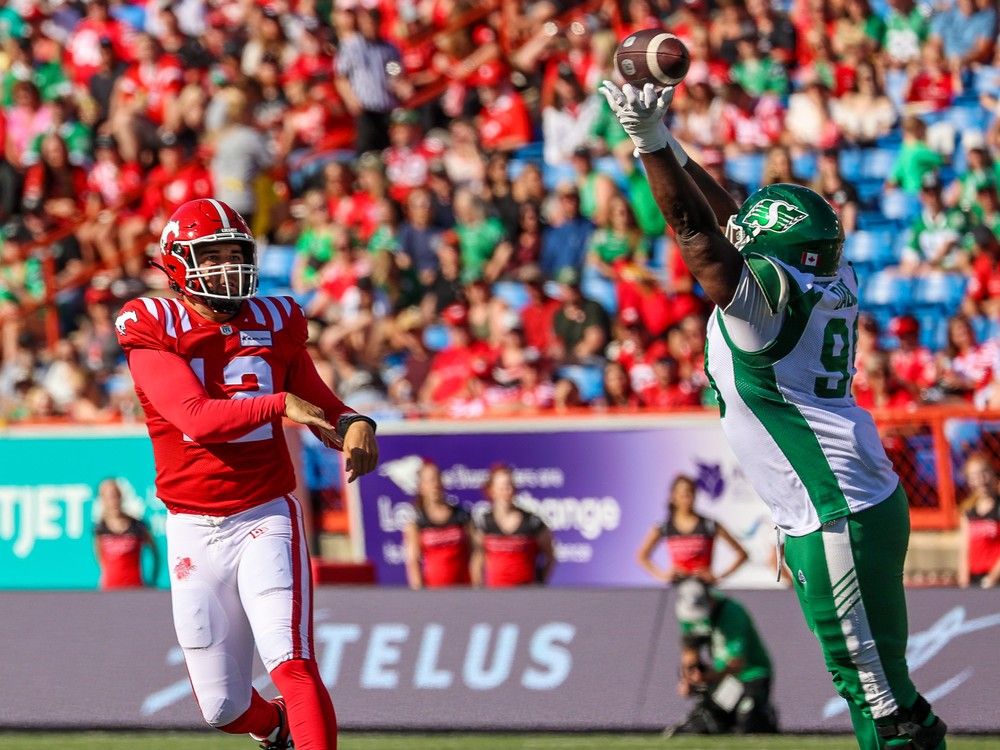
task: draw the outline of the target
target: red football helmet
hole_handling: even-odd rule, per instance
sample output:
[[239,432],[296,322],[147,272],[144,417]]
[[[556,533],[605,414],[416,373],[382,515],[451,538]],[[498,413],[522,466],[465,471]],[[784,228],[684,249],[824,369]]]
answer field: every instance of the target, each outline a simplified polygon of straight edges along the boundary
[[[162,231],[160,241],[161,268],[177,292],[198,297],[215,310],[232,310],[244,299],[252,296],[257,292],[258,276],[256,257],[256,244],[250,229],[240,214],[224,202],[213,199],[196,199],[182,204],[171,216]],[[244,263],[201,266],[197,254],[199,248],[208,244],[235,243],[243,249]]]

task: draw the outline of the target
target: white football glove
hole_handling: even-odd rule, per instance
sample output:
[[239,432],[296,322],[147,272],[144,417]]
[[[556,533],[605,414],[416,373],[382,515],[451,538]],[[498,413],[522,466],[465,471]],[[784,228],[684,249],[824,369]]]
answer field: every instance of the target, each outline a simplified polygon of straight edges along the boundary
[[617,118],[634,143],[637,153],[651,153],[669,146],[680,164],[685,165],[689,157],[667,128],[664,119],[674,94],[674,86],[666,86],[658,92],[652,83],[646,83],[640,91],[627,82],[620,90],[612,81],[604,80],[600,89]]

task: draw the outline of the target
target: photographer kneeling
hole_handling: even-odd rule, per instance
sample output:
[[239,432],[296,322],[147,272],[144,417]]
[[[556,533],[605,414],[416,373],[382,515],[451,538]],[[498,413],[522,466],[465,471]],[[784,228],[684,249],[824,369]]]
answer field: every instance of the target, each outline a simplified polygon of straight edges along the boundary
[[768,653],[749,615],[743,606],[694,578],[688,578],[676,586],[676,611],[682,634],[679,695],[696,699],[696,704],[682,723],[667,729],[666,734],[776,733],[778,729],[775,711],[770,702],[772,668]]

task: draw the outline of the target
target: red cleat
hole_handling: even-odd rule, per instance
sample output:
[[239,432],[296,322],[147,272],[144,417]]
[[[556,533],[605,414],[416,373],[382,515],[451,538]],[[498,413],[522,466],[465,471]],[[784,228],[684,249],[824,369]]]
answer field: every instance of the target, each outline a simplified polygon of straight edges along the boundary
[[284,698],[280,696],[270,702],[277,708],[279,716],[279,724],[268,737],[259,737],[251,733],[251,738],[261,743],[259,747],[263,750],[293,750],[294,746],[287,718],[287,708]]

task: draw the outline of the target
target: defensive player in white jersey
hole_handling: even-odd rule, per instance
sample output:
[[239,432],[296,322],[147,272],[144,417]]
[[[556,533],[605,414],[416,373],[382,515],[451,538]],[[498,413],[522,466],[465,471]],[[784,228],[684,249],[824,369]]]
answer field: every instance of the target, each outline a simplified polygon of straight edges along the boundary
[[883,449],[871,416],[855,404],[851,392],[857,312],[857,280],[851,266],[840,263],[844,234],[834,210],[819,194],[797,185],[778,184],[759,189],[741,206],[684,152],[663,123],[673,89],[619,87],[606,80],[602,91],[636,146],[658,205],[673,230],[685,262],[716,306],[709,322],[705,367],[719,398],[723,429],[746,474],[786,536],[786,558],[805,619],[819,641],[836,688],[848,703],[858,743],[863,750],[886,748],[944,749],[946,728],[911,682],[905,658],[907,620],[902,575],[909,534],[908,500]]

